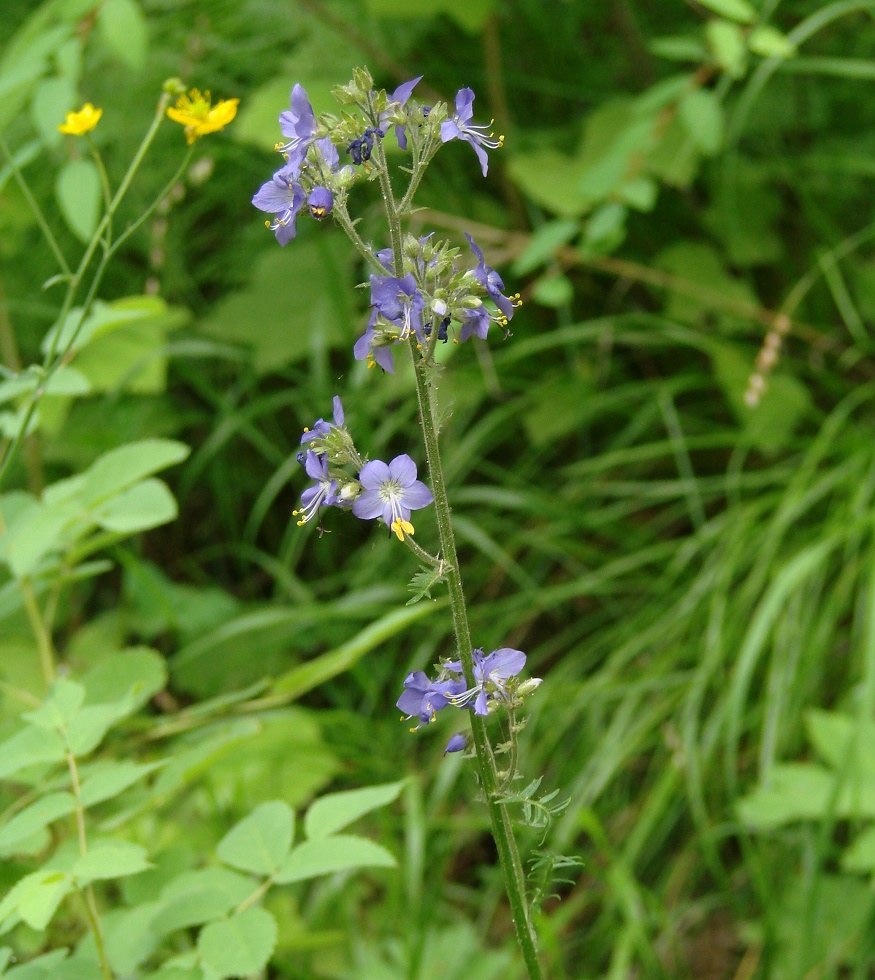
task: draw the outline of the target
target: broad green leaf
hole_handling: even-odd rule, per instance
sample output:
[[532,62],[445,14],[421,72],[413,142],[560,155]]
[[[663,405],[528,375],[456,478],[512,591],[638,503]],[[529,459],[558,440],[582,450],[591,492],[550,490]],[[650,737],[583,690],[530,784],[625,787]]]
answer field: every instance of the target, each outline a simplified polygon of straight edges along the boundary
[[6,778],[27,767],[42,763],[53,763],[62,761],[66,754],[62,738],[57,732],[29,726],[0,744],[0,779]]
[[581,187],[585,173],[584,164],[579,160],[546,146],[524,152],[516,152],[507,159],[507,170],[511,178],[529,199],[553,213],[569,218],[583,215],[592,204],[593,196]]
[[74,863],[70,872],[79,885],[83,886],[95,880],[106,880],[130,876],[146,870],[151,867],[146,849],[133,843],[121,841],[105,841],[89,845],[89,851]]
[[56,181],[56,195],[61,212],[71,231],[84,243],[88,243],[97,226],[101,210],[101,192],[100,177],[95,164],[89,159],[68,160],[62,167]]
[[[160,939],[150,927],[157,907],[156,902],[145,902],[132,908],[116,907],[104,912],[101,918],[106,954],[111,966],[118,975],[142,980],[141,965],[153,955],[160,944]],[[118,884],[124,886],[137,879],[129,878]]]
[[573,239],[580,231],[580,222],[571,219],[549,221],[540,226],[531,237],[523,252],[514,262],[512,270],[514,276],[524,276],[550,261],[561,247]]
[[70,78],[62,77],[45,78],[37,85],[31,105],[31,117],[43,143],[49,146],[55,146],[62,141],[63,136],[58,130],[58,125],[65,121],[66,112],[74,108],[76,93],[75,86]]
[[165,524],[175,519],[178,515],[178,508],[174,497],[164,482],[156,478],[150,478],[127,489],[103,504],[92,514],[97,524],[106,530],[118,533],[132,534]]
[[73,881],[69,875],[62,872],[40,869],[20,879],[0,903],[0,931],[4,931],[11,917],[16,915],[34,929],[41,930],[45,928],[62,900],[73,888]]
[[64,677],[55,680],[44,703],[36,710],[24,713],[22,717],[30,723],[45,729],[63,729],[79,711],[85,698],[85,689],[81,684]]
[[337,835],[305,841],[295,847],[274,879],[279,883],[290,883],[324,875],[366,867],[396,867],[396,860],[389,851],[368,839],[345,835]]
[[134,295],[109,302],[96,301],[83,321],[81,308],[75,307],[67,315],[62,323],[57,323],[47,332],[41,343],[41,350],[46,355],[49,350],[60,351],[70,349],[78,351],[93,341],[107,336],[125,327],[148,327],[149,321],[170,319],[174,323],[178,318],[177,311],[170,309],[163,300],[155,296]]
[[732,78],[741,78],[744,74],[747,61],[747,47],[744,35],[738,25],[722,20],[712,20],[706,26],[706,35],[713,54],[721,68]]
[[580,249],[581,253],[586,256],[605,254],[615,250],[625,240],[627,208],[615,200],[601,205],[594,210],[586,223]]
[[754,23],[758,16],[755,8],[746,0],[698,0],[701,6],[705,7],[719,15],[744,24]]
[[109,655],[87,673],[83,679],[86,692],[86,705],[124,703],[134,711],[146,704],[153,696],[163,689],[167,681],[167,672],[165,660],[158,652],[146,647],[135,647]]
[[205,965],[222,978],[249,976],[262,970],[268,962],[276,944],[277,934],[277,924],[272,915],[260,906],[253,906],[230,918],[211,923],[203,928],[198,937],[197,948]]
[[316,800],[307,811],[304,822],[305,833],[308,839],[323,838],[347,826],[362,816],[397,799],[404,785],[404,780],[393,783],[347,791],[327,794]]
[[81,782],[80,796],[83,807],[89,807],[117,796],[134,784],[165,764],[164,762],[146,763],[136,763],[129,761],[102,760],[97,762],[88,770],[80,770]]
[[8,965],[14,954],[14,950],[10,947],[2,947],[0,950],[0,976]]
[[100,975],[100,969],[97,960],[77,957],[67,957],[67,949],[60,949],[37,958],[14,968],[4,975],[9,980],[96,980]]
[[100,37],[117,58],[128,68],[135,72],[139,72],[145,67],[148,47],[148,36],[146,20],[136,0],[107,0],[99,9],[98,26]]
[[531,295],[533,301],[547,307],[557,308],[567,305],[573,300],[575,292],[574,287],[570,280],[565,275],[545,275],[538,278],[531,286]]
[[294,816],[292,809],[284,801],[270,801],[260,805],[228,832],[218,844],[216,853],[220,860],[236,869],[267,875],[277,870],[288,856],[292,843]]
[[[315,352],[349,344],[349,326],[355,315],[352,300],[354,293],[349,275],[351,246],[345,238],[332,233],[320,234],[318,238],[296,241],[293,249],[270,249],[253,259],[252,277],[249,285],[214,304],[211,314],[199,326],[207,335],[251,349],[255,371],[264,374],[310,357]],[[253,322],[259,323],[259,330],[250,329]],[[340,284],[348,282],[351,288],[340,288]]]
[[253,892],[252,878],[224,868],[206,868],[196,871],[184,872],[162,890],[158,911],[152,922],[152,927],[160,935],[208,922],[226,915]]
[[73,812],[76,807],[75,798],[69,792],[56,792],[44,796],[11,818],[4,826],[0,827],[0,854],[10,855],[16,853],[16,845],[30,837],[59,818]]
[[92,507],[118,494],[155,473],[184,460],[189,455],[189,448],[180,442],[164,439],[148,439],[118,447],[99,458],[85,474],[85,481],[81,491],[81,498],[85,506]]
[[66,732],[66,741],[70,751],[78,758],[88,755],[98,747],[109,730],[123,718],[132,713],[132,705],[124,703],[107,705],[92,705],[84,707],[68,726]]
[[61,547],[64,531],[75,515],[70,508],[53,508],[41,503],[37,503],[10,528],[4,542],[5,559],[16,578],[21,579],[33,573],[43,558]]
[[0,404],[27,394],[32,394],[37,388],[42,387],[45,394],[58,396],[87,394],[91,389],[87,379],[78,369],[68,366],[62,366],[45,377],[41,370],[28,369],[15,376],[0,383]]
[[705,48],[700,39],[691,36],[679,35],[673,35],[654,38],[647,42],[648,49],[653,55],[673,61],[687,61],[697,63],[704,61],[707,53]]
[[717,154],[722,144],[724,133],[724,113],[722,103],[711,90],[698,88],[685,95],[679,106],[680,118],[699,150],[707,156]]

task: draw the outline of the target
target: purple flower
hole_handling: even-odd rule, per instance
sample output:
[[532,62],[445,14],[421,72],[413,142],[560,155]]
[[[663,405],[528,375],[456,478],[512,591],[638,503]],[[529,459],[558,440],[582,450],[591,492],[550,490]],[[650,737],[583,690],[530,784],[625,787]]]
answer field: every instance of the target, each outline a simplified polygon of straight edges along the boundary
[[296,83],[292,90],[290,98],[290,110],[281,112],[279,119],[282,134],[288,138],[287,142],[277,144],[275,149],[287,154],[289,168],[293,170],[297,177],[303,163],[307,150],[315,135],[317,126],[315,115],[304,88]]
[[456,139],[464,140],[472,146],[481,164],[483,176],[487,176],[488,166],[488,157],[484,147],[491,149],[501,148],[504,142],[503,135],[495,138],[491,132],[487,132],[492,123],[487,126],[470,124],[473,114],[473,103],[475,95],[471,88],[462,88],[457,94],[455,100],[455,115],[441,124],[441,139],[443,143]]
[[347,151],[352,158],[354,164],[359,165],[369,160],[372,154],[374,136],[381,137],[383,134],[379,128],[367,128],[364,132],[362,136],[351,141],[347,147]]
[[[459,707],[468,707],[473,700],[475,714],[484,716],[488,713],[487,702],[492,699],[505,696],[505,681],[519,674],[526,662],[526,656],[523,652],[510,648],[500,648],[484,657],[482,649],[474,650],[472,655],[474,663],[473,672],[475,682],[474,687],[463,691],[453,697],[451,703]],[[446,671],[463,674],[461,660],[443,664]]]
[[297,173],[287,166],[274,174],[272,179],[264,184],[252,198],[252,204],[262,211],[274,214],[274,220],[265,224],[274,232],[279,243],[284,247],[296,234],[296,217],[305,200],[305,192],[296,181]]
[[417,287],[413,275],[409,273],[400,279],[392,276],[378,277],[371,274],[371,303],[377,313],[389,322],[397,324],[402,330],[397,340],[404,341],[414,332],[419,339],[423,339],[422,312],[425,305],[424,297]]
[[311,450],[307,450],[304,464],[307,473],[315,482],[313,486],[305,490],[301,497],[302,509],[293,511],[293,515],[299,517],[298,526],[302,526],[318,515],[322,506],[333,506],[338,504],[337,483],[328,476],[328,459],[324,456],[320,456]]
[[333,195],[331,191],[325,187],[317,186],[311,192],[307,199],[307,203],[311,214],[316,219],[321,220],[327,216],[331,211],[333,206]]
[[495,303],[502,315],[497,321],[502,327],[513,318],[515,307],[520,305],[518,293],[511,297],[503,296],[504,284],[499,274],[485,263],[484,253],[476,243],[470,234],[465,233],[471,249],[478,261],[478,265],[472,272],[473,277],[482,284],[491,300]]
[[414,528],[410,521],[411,511],[426,507],[433,502],[432,494],[425,484],[417,479],[417,467],[408,455],[404,454],[394,458],[388,465],[380,460],[371,460],[363,466],[358,478],[364,490],[353,505],[352,513],[362,519],[381,518],[402,542],[405,534],[413,535]]
[[357,341],[353,349],[355,360],[367,360],[369,369],[378,365],[390,374],[394,374],[394,360],[390,347],[377,343],[377,336],[375,328],[376,313],[374,313],[365,332]]
[[444,755],[455,752],[462,751],[467,747],[468,739],[466,735],[458,733],[451,737],[444,751]]
[[482,305],[475,309],[465,310],[460,335],[460,342],[464,342],[472,336],[476,336],[485,340],[492,320],[488,310]]
[[420,723],[417,728],[435,721],[436,712],[450,704],[452,698],[464,689],[464,683],[452,680],[440,682],[430,680],[424,672],[416,671],[408,674],[404,682],[404,691],[395,705],[404,713],[405,718],[419,717]]
[[333,400],[333,424],[325,421],[321,418],[315,422],[312,429],[305,428],[300,440],[301,444],[309,443],[318,438],[323,438],[330,434],[332,429],[342,426],[344,422],[344,412],[340,397],[336,395]]
[[[398,86],[389,98],[389,102],[403,107],[409,99],[413,90],[423,76],[419,76]],[[403,150],[407,149],[406,127],[398,123],[394,124],[396,137],[399,147]],[[387,119],[389,112],[388,110],[381,114],[379,131],[381,136],[385,136],[391,124]]]

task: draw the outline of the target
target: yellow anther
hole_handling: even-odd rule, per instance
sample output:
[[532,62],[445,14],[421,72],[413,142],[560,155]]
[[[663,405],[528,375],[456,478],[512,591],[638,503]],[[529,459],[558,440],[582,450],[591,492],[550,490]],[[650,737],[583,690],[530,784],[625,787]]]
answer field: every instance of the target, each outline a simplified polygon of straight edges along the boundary
[[396,535],[400,541],[403,541],[405,533],[412,536],[414,532],[414,527],[410,522],[401,518],[397,518],[391,525],[391,529]]

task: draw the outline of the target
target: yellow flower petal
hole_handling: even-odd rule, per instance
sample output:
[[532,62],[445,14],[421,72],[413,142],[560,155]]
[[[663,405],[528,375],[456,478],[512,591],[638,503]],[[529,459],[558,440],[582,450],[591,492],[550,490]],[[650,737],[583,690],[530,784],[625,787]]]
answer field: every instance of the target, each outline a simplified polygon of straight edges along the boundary
[[71,111],[66,113],[66,122],[57,127],[60,132],[72,135],[82,135],[94,129],[101,117],[103,110],[95,107],[90,103],[86,103],[78,112]]
[[170,119],[184,126],[186,138],[189,145],[201,136],[221,130],[234,119],[239,102],[237,98],[219,101],[215,106],[211,106],[209,91],[202,95],[198,89],[193,89],[188,93],[179,97],[175,106],[167,109],[167,114]]

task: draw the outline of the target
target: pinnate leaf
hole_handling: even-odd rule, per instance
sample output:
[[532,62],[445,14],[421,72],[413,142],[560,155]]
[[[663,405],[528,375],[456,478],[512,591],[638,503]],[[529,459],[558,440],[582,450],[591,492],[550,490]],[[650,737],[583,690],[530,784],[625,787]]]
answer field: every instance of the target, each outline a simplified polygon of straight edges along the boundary
[[397,864],[391,853],[381,846],[367,839],[353,836],[339,835],[325,838],[305,841],[294,848],[275,878],[278,883],[289,883],[332,873],[366,867],[393,867]]
[[305,819],[305,834],[310,839],[325,837],[347,826],[363,815],[397,799],[404,785],[403,781],[393,783],[325,795],[315,801],[308,810]]
[[277,939],[277,924],[272,915],[261,907],[253,906],[230,918],[217,921],[205,926],[198,938],[198,950],[205,965],[222,978],[249,976],[263,969],[272,954]]

